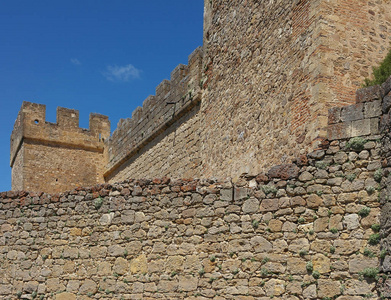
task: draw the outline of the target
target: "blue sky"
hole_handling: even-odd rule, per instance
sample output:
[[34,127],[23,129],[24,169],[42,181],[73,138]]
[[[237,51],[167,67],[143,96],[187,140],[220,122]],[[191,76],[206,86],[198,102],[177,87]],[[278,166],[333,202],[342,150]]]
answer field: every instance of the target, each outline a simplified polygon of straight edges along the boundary
[[0,140],[0,191],[11,190],[11,169],[9,165],[9,142],[14,122],[23,100],[47,105],[46,120],[55,123],[56,106],[78,109],[80,113],[80,127],[88,128],[88,117],[90,112],[98,112],[109,116],[113,131],[120,118],[130,117],[133,110],[142,103],[147,96],[155,93],[156,86],[164,79],[169,79],[171,71],[180,63],[187,64],[188,55],[196,48],[202,44],[203,0],[76,0],[0,0]]

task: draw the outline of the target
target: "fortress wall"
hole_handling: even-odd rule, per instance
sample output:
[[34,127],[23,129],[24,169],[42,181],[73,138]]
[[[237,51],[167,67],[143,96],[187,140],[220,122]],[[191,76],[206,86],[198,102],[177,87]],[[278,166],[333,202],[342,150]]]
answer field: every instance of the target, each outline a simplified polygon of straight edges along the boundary
[[320,139],[326,137],[327,112],[329,108],[353,103],[355,91],[369,73],[370,68],[387,54],[390,25],[388,21],[391,3],[387,1],[260,1],[243,1],[205,1],[206,12],[204,34],[204,85],[205,91],[201,109],[204,127],[202,141],[202,175],[222,177],[229,175],[236,177],[245,172],[255,174],[272,163],[288,162],[294,157],[315,147]]
[[[375,282],[369,279],[359,281],[359,274],[366,268],[379,268],[379,244],[371,245],[368,241],[374,233],[370,226],[379,222],[380,207],[377,190],[369,194],[365,189],[378,184],[373,178],[374,172],[362,168],[363,164],[377,164],[380,143],[369,140],[362,152],[344,151],[345,142],[336,142],[328,149],[310,154],[308,166],[291,166],[291,172],[280,174],[285,178],[272,178],[274,170],[265,176],[240,180],[234,187],[229,182],[199,181],[140,180],[80,189],[58,195],[7,192],[1,194],[0,215],[1,226],[0,247],[0,270],[5,276],[1,276],[0,289],[3,299],[13,299],[19,296],[36,295],[45,299],[80,299],[84,296],[94,299],[106,297],[129,299],[140,298],[200,299],[204,297],[218,299],[267,299],[271,297],[310,298],[319,299],[336,296],[357,297],[376,293]],[[351,181],[347,175],[358,171],[358,176]],[[370,208],[369,216],[360,216],[362,210]],[[354,168],[347,170],[343,164],[352,164]],[[354,162],[348,163],[348,157],[356,156]]]
[[156,89],[156,95],[148,97],[144,102],[142,107],[138,107],[132,114],[132,118],[120,120],[117,128],[110,139],[106,143],[108,155],[108,164],[104,175],[107,182],[114,182],[130,177],[135,178],[150,177],[166,175],[183,177],[188,176],[196,176],[200,171],[196,169],[200,165],[199,156],[199,136],[200,126],[197,113],[201,99],[200,84],[203,52],[201,48],[197,48],[189,57],[188,66],[180,65],[172,71],[170,81],[164,80]]
[[23,171],[25,162],[24,159],[24,147],[25,146],[21,145],[19,150],[16,155],[13,162],[12,169],[11,177],[12,179],[12,189],[15,190],[23,190],[24,188],[23,184],[24,182],[24,173]]
[[94,114],[90,115],[89,129],[79,128],[79,111],[60,107],[57,110],[57,123],[45,122],[46,109],[45,105],[23,102],[21,110],[16,121],[11,138],[12,190],[23,190],[53,192],[57,192],[83,185],[92,185],[103,181],[103,168],[105,163],[103,156],[103,140],[110,136],[110,123],[105,115]]
[[200,106],[199,103],[189,111],[143,147],[126,161],[105,179],[109,182],[115,182],[122,181],[128,178],[151,178],[161,176],[192,178],[200,176],[199,170],[200,166],[200,145],[199,141],[200,135],[200,124],[198,114]]
[[[277,298],[288,299],[358,299],[362,297],[373,299],[390,295],[390,280],[377,275],[378,271],[390,272],[390,252],[389,241],[391,208],[389,204],[391,171],[390,166],[390,95],[386,96],[391,88],[391,80],[382,86],[358,91],[357,99],[363,106],[358,109],[356,104],[338,111],[331,111],[329,122],[331,127],[338,125],[351,130],[329,130],[331,141],[322,143],[320,149],[297,158],[293,164],[276,165],[267,172],[252,176],[240,177],[234,184],[230,181],[200,180],[140,179],[77,189],[57,195],[28,192],[0,192],[0,272],[5,275],[0,278],[0,294],[6,299],[38,297],[44,299],[98,299],[106,297],[117,299],[244,299],[248,300]],[[370,128],[358,137],[353,122],[368,120],[373,124],[377,120],[379,126]],[[346,117],[359,114],[355,121]],[[380,127],[385,135],[378,135]],[[377,282],[371,276],[381,279]]]
[[88,186],[94,185],[103,181],[103,156],[102,152],[88,151],[78,148],[66,147],[49,143],[45,143],[32,141],[25,141],[23,147],[25,161],[23,167],[23,177],[24,187],[14,188],[14,190],[43,191],[59,192],[67,190],[71,187]]
[[365,79],[371,76],[373,66],[378,66],[389,50],[389,46],[391,39],[391,17],[390,2],[385,0],[379,1],[332,0],[332,1],[322,1],[321,10],[324,12],[322,16],[322,47],[321,70],[318,78],[319,84],[327,87],[327,92],[324,96],[330,99],[324,99],[328,108],[336,105],[338,106],[350,104],[356,90],[361,87]]

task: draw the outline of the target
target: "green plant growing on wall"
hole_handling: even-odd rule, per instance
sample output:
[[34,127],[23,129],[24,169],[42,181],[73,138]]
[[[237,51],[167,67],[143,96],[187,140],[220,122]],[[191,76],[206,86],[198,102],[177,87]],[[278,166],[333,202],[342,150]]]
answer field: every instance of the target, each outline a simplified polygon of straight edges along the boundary
[[354,173],[346,175],[346,179],[350,181],[351,182],[353,182],[357,175]]
[[310,261],[308,261],[306,265],[306,269],[308,272],[312,272],[313,270],[313,263]]
[[377,233],[370,235],[370,236],[368,240],[368,243],[371,245],[377,245],[380,241],[380,234],[378,233]]
[[318,161],[315,163],[315,167],[321,169],[326,170],[329,165],[329,163],[325,161]]
[[371,258],[375,257],[375,255],[370,249],[366,248],[365,248],[363,252],[364,256],[371,257]]
[[308,254],[308,253],[309,252],[304,249],[303,249],[299,251],[299,255],[302,257]]
[[366,268],[361,272],[358,274],[362,276],[365,278],[369,278],[377,280],[378,279],[378,275],[379,271],[378,268]]
[[373,224],[371,227],[371,229],[375,232],[379,232],[380,230],[380,225],[378,224]]
[[276,193],[278,191],[276,187],[267,185],[264,185],[262,186],[261,187],[262,190],[266,195],[272,193]]
[[364,217],[368,216],[371,210],[369,207],[365,207],[361,209],[358,213],[359,216]]
[[334,234],[338,233],[338,229],[336,228],[332,228],[331,227],[330,232]]
[[383,172],[382,169],[379,169],[375,171],[374,175],[374,179],[378,182],[380,182],[383,176]]
[[264,268],[261,268],[261,276],[265,277],[269,275],[269,273],[268,269]]
[[94,200],[94,206],[96,210],[99,210],[103,204],[103,199],[100,195],[98,198]]
[[368,186],[367,188],[366,186],[366,190],[368,194],[373,194],[374,193],[376,189],[372,186]]
[[371,80],[367,78],[364,81],[363,87],[367,87],[376,85],[380,85],[386,81],[391,75],[391,48],[390,50],[385,58],[380,64],[378,67],[373,67],[373,79]]
[[320,275],[320,273],[319,272],[315,270],[312,274],[312,275],[314,278],[315,279],[319,279]]
[[356,151],[362,151],[364,148],[364,146],[367,142],[367,140],[361,137],[353,137],[347,142],[346,147],[348,149],[350,149]]

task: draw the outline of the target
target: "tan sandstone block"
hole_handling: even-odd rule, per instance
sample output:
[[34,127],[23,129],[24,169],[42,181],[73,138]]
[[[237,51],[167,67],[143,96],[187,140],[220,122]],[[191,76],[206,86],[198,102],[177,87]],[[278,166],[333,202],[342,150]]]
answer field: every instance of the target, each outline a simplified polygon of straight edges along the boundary
[[321,274],[330,272],[330,259],[327,257],[321,254],[316,254],[312,260],[314,270],[317,271]]
[[76,295],[71,293],[65,292],[63,293],[57,294],[55,299],[58,300],[76,300]]
[[318,297],[321,298],[327,297],[331,297],[331,298],[339,294],[340,294],[340,283],[337,281],[325,279],[319,279],[318,282]]
[[281,220],[271,219],[273,220],[270,220],[268,225],[269,229],[273,232],[280,232],[282,228],[283,222],[279,221]]
[[147,259],[145,254],[141,254],[141,255],[131,261],[130,265],[130,269],[131,273],[146,273],[147,271]]

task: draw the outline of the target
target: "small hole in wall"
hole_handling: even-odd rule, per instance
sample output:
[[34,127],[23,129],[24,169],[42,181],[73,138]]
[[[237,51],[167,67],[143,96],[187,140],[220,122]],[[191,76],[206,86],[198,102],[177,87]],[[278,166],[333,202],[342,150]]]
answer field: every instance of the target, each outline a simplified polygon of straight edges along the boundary
[[58,182],[58,179],[54,180],[57,182]]
[[36,118],[34,121],[35,124],[38,124],[39,122],[38,118],[37,120]]

